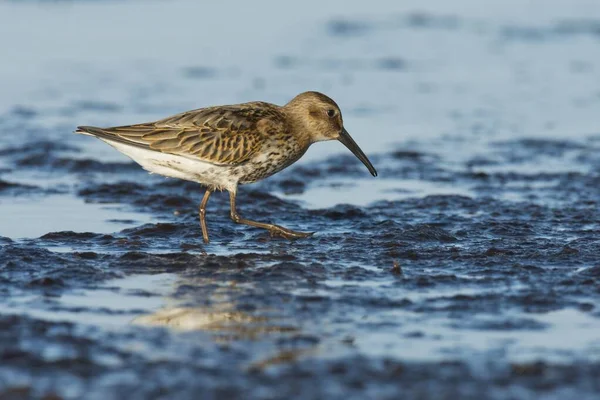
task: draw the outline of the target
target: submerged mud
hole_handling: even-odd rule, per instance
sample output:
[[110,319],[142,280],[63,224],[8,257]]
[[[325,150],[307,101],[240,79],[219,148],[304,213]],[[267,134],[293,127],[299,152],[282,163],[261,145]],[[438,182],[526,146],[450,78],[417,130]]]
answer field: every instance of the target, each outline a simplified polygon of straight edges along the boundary
[[[585,118],[598,103],[596,83],[584,78],[599,65],[595,21],[563,18],[534,25],[423,11],[415,10],[379,18],[337,17],[320,21],[317,36],[301,37],[313,50],[287,45],[270,56],[265,74],[201,64],[174,65],[178,75],[159,78],[160,64],[135,70],[147,82],[127,81],[129,69],[106,72],[91,68],[62,80],[64,93],[51,103],[14,104],[0,115],[0,398],[265,398],[280,398],[593,399],[600,390],[600,226],[598,216],[600,193],[600,138],[596,122]],[[253,99],[273,100],[311,85],[349,100],[359,93],[365,97],[350,103],[344,121],[380,173],[375,180],[352,155],[316,144],[300,162],[265,181],[239,189],[238,208],[243,217],[316,233],[311,239],[288,241],[230,220],[226,192],[212,195],[206,216],[212,243],[203,244],[197,214],[203,190],[198,184],[152,176],[96,139],[71,135],[74,126],[95,119],[99,125],[171,112],[198,99],[183,88],[228,90],[231,82],[248,86]],[[113,86],[110,101],[100,94],[81,100],[81,86],[101,91]],[[555,66],[557,53],[565,54],[565,65]],[[235,91],[230,98],[250,100]],[[388,43],[403,43],[402,52]],[[560,76],[556,87],[547,83]]]
[[[384,165],[382,176],[408,177],[418,172],[421,178],[471,188],[472,196],[438,195],[379,201],[367,206],[340,205],[312,210],[270,194],[260,186],[241,190],[239,197],[243,215],[319,232],[311,239],[291,242],[270,237],[266,232],[234,224],[228,219],[226,195],[216,195],[207,215],[213,243],[202,244],[195,207],[202,193],[195,184],[152,178],[136,170],[100,173],[117,175],[115,183],[84,179],[77,195],[87,202],[116,203],[152,215],[153,222],[110,233],[56,231],[31,239],[3,239],[0,252],[2,305],[2,344],[0,375],[6,397],[52,394],[62,397],[105,396],[144,398],[158,394],[191,396],[199,391],[217,396],[315,397],[354,393],[353,397],[395,397],[399,390],[406,395],[442,398],[509,396],[517,390],[525,397],[597,393],[598,387],[600,269],[596,266],[600,243],[594,182],[597,173],[532,173],[526,175],[470,171],[469,161],[459,172],[446,169],[443,158],[377,154],[378,165]],[[333,176],[345,177],[343,169],[353,170],[357,161],[345,157],[297,168],[273,178],[265,187],[285,186],[289,180],[301,180],[307,189],[332,181],[329,162],[340,168]],[[528,158],[545,155],[556,143],[515,142],[496,145]],[[598,167],[587,146],[573,146],[581,167]],[[144,276],[155,276],[167,286],[158,290],[144,283]],[[480,154],[478,163],[485,166],[493,162]],[[114,304],[101,298],[115,296]],[[552,151],[550,157],[564,156]]]

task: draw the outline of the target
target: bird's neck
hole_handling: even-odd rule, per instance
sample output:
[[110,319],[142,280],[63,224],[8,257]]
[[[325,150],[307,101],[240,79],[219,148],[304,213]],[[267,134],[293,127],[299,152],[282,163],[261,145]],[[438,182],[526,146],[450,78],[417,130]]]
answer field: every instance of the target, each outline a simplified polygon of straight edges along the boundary
[[295,137],[298,143],[307,148],[313,143],[320,141],[319,138],[315,137],[312,132],[315,132],[315,127],[310,123],[310,119],[308,119],[303,115],[298,115],[296,110],[286,110],[288,117],[288,121],[290,125],[290,131],[295,133]]

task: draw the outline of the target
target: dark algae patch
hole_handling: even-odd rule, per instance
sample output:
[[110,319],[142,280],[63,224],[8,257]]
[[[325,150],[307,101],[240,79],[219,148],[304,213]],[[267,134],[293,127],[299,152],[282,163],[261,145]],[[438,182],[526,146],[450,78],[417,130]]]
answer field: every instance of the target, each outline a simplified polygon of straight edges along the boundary
[[[410,0],[399,6],[353,2],[340,6],[308,0],[276,18],[274,4],[251,3],[252,13],[213,3],[177,0],[142,9],[134,2],[72,2],[63,11],[59,2],[0,2],[0,46],[6,54],[0,66],[0,330],[0,399],[141,399],[156,398],[293,399],[596,399],[600,390],[600,126],[598,121],[600,57],[595,6],[585,1],[528,3],[513,10],[514,3],[491,2],[487,11],[464,0],[426,4]],[[105,126],[152,120],[195,107],[258,100],[283,103],[302,90],[319,90],[339,100],[345,125],[379,171],[376,179],[339,144],[313,146],[298,163],[262,182],[240,188],[236,206],[243,217],[316,233],[311,239],[291,241],[270,237],[268,232],[231,222],[227,193],[212,195],[206,215],[211,244],[203,244],[197,212],[203,189],[197,184],[151,175],[101,142],[71,133],[78,124]],[[19,35],[2,30],[22,14],[47,37],[48,55]],[[89,26],[90,17],[116,17],[109,29],[68,31],[75,20]],[[229,19],[224,30],[214,26],[224,14]]]

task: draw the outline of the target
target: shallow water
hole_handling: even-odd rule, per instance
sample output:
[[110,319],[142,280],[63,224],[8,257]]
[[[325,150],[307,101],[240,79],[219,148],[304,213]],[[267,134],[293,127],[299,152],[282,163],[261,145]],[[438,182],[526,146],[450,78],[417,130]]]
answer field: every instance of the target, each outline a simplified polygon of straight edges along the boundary
[[[600,6],[594,1],[492,1],[483,8],[477,0],[355,3],[341,2],[253,3],[234,13],[225,5],[182,0],[167,2],[0,2],[0,47],[7,62],[0,63],[0,328],[0,397],[123,398],[173,397],[280,398],[456,398],[593,399],[600,390],[599,227],[600,147],[597,111],[600,104]],[[346,126],[380,172],[376,179],[338,143],[318,143],[295,165],[265,181],[241,189],[238,199],[241,215],[316,233],[312,239],[289,242],[229,221],[226,194],[211,197],[207,218],[212,242],[203,244],[196,214],[203,190],[197,185],[150,175],[100,141],[71,133],[76,125],[116,125],[150,120],[190,108],[259,99],[281,103],[307,89],[325,91],[341,105]],[[97,26],[110,19],[110,30]]]

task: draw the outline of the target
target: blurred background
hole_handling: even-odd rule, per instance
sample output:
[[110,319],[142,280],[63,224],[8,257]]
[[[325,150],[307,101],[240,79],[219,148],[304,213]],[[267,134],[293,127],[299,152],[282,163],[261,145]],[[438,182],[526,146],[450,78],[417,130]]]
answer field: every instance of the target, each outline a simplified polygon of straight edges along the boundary
[[[101,161],[128,161],[125,157],[98,141],[70,134],[77,125],[113,126],[153,120],[182,111],[211,105],[260,100],[283,104],[304,90],[319,90],[331,96],[342,106],[347,127],[368,155],[394,148],[422,147],[444,153],[448,162],[463,162],[489,143],[510,138],[582,138],[595,132],[599,92],[595,71],[597,61],[599,7],[595,1],[530,1],[486,2],[462,0],[451,4],[441,1],[411,2],[378,1],[372,4],[306,1],[289,4],[265,1],[250,4],[175,2],[47,1],[8,1],[0,3],[0,42],[4,61],[0,66],[4,133],[0,139],[4,147],[38,141],[77,147],[80,151],[69,156]],[[389,193],[401,187],[421,193],[465,191],[421,182],[392,182],[384,175],[352,190],[311,192],[293,198],[311,206],[331,206],[350,196],[353,204],[365,205],[380,198],[399,198]],[[37,169],[28,174],[17,169],[3,174],[3,180],[31,180],[52,186],[58,184]],[[336,143],[314,145],[300,164],[346,150]],[[39,227],[35,235],[54,229],[75,229],[75,221],[72,225]],[[37,227],[58,214],[35,215]],[[9,237],[20,236],[3,228],[1,233]],[[11,215],[27,218],[20,208]],[[525,168],[550,168],[526,163]],[[449,138],[440,145],[432,142]]]
[[[166,394],[192,397],[202,386],[213,396],[278,398],[282,396],[397,398],[399,381],[406,395],[441,398],[544,398],[593,397],[598,388],[600,349],[597,303],[598,196],[600,77],[600,2],[595,0],[317,1],[200,2],[189,0],[157,1],[14,1],[0,1],[0,294],[0,326],[7,326],[0,357],[0,397],[55,394],[63,398]],[[345,125],[381,174],[375,180],[338,142],[318,143],[296,164],[271,179],[243,190],[238,201],[249,217],[321,233],[315,240],[289,244],[228,221],[225,195],[212,198],[208,218],[214,243],[203,247],[195,211],[203,192],[199,186],[149,175],[102,141],[72,134],[77,125],[113,126],[151,121],[189,109],[258,100],[282,104],[306,90],[322,91],[341,105]],[[184,327],[182,334],[155,325]]]

